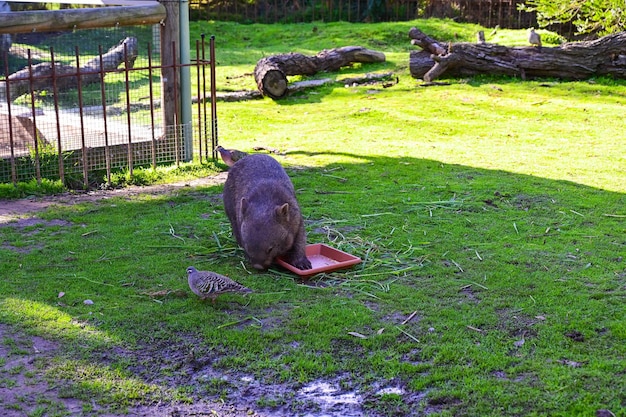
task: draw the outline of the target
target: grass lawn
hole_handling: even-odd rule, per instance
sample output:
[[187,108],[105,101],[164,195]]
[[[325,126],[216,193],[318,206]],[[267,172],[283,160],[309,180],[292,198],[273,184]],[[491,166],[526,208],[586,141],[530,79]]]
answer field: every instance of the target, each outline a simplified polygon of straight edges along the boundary
[[[435,20],[380,24],[242,25],[220,22],[194,23],[192,35],[216,34],[221,90],[253,88],[252,69],[262,55],[290,52],[316,53],[325,48],[355,44],[386,52],[387,63],[355,66],[322,77],[394,71],[400,81],[394,87],[330,85],[275,101],[269,99],[218,105],[220,144],[250,152],[256,145],[277,150],[296,187],[310,243],[323,242],[361,257],[364,262],[348,270],[320,275],[304,281],[277,267],[263,274],[252,270],[234,240],[221,203],[221,186],[191,187],[167,194],[105,199],[94,203],[54,207],[36,215],[39,221],[15,221],[0,225],[0,322],[29,335],[55,341],[62,347],[34,371],[62,391],[60,396],[81,401],[84,415],[102,407],[118,412],[160,402],[188,405],[203,399],[245,404],[260,415],[294,415],[591,416],[603,409],[622,416],[626,409],[626,167],[623,111],[626,104],[626,82],[604,79],[572,82],[483,77],[447,80],[447,86],[423,87],[408,72],[408,29],[414,25],[442,41],[473,40],[478,27]],[[225,274],[254,290],[253,295],[222,295],[215,306],[197,300],[187,287],[185,269],[188,265]],[[14,386],[20,370],[0,362],[0,389]],[[523,45],[526,31],[499,31],[494,42]],[[0,408],[33,412],[25,399],[0,402]],[[10,358],[28,349],[14,349],[16,337],[2,337]],[[38,408],[56,415],[72,414],[66,409],[41,404]],[[338,401],[319,402],[323,394]]]

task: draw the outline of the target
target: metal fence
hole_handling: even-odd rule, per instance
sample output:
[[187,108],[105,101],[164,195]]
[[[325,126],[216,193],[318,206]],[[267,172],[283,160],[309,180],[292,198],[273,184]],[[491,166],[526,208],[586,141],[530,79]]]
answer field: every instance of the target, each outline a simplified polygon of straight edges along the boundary
[[293,23],[323,21],[371,22],[388,21],[400,21],[431,17],[448,18],[460,21],[480,24],[489,27],[523,28],[536,26],[536,13],[518,11],[518,5],[524,3],[524,0],[251,0],[190,0],[192,15],[196,19],[231,20],[243,22],[266,23]]
[[[176,47],[172,44],[172,64],[161,65],[158,31],[150,27],[123,29],[117,28],[99,29],[97,33],[42,33],[16,36],[10,51],[0,58],[2,75],[0,79],[0,182],[14,182],[48,179],[59,179],[69,186],[86,188],[110,181],[112,172],[122,170],[132,174],[134,167],[178,163],[189,157],[189,145],[200,159],[214,157],[213,149],[217,143],[217,123],[215,99],[214,38],[196,40],[195,56],[189,64],[181,64],[177,58]],[[193,88],[194,116],[189,127],[176,117],[174,125],[165,125],[162,106],[163,73],[173,74],[175,92],[179,91],[179,76],[184,67],[190,67]],[[91,45],[81,39],[97,39],[99,43]],[[38,41],[43,39],[46,46],[42,48]]]

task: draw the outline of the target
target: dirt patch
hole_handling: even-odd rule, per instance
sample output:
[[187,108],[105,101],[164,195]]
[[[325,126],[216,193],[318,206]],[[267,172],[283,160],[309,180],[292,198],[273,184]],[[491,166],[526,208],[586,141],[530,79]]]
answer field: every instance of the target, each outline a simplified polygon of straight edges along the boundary
[[244,416],[261,417],[267,416],[254,411],[246,405],[229,404],[225,402],[212,402],[199,399],[192,404],[173,404],[163,403],[152,405],[143,405],[129,408],[127,413],[114,413],[93,402],[86,402],[61,395],[58,382],[48,382],[44,374],[46,366],[62,348],[58,343],[40,337],[26,335],[0,322],[0,414],[4,417],[22,417],[28,415],[96,415],[102,417],[141,416],[188,416],[217,415],[225,417],[240,417]]
[[45,210],[49,207],[56,205],[64,206],[110,199],[115,197],[132,198],[141,195],[163,195],[172,194],[182,189],[193,187],[201,187],[218,185],[224,183],[227,176],[227,172],[223,172],[215,176],[207,177],[167,184],[148,186],[132,186],[120,189],[110,190],[95,190],[84,192],[75,192],[52,196],[30,197],[25,199],[0,201],[0,225],[22,217],[27,217],[34,213]]
[[[139,349],[129,350],[118,348],[110,350],[106,355],[92,358],[91,362],[99,362],[106,367],[112,362],[125,359],[135,364],[127,370],[148,383],[168,387],[186,386],[194,391],[189,393],[194,399],[192,404],[171,403],[165,400],[156,404],[129,407],[126,412],[115,412],[94,402],[69,398],[62,394],[62,382],[48,380],[45,374],[47,367],[56,355],[62,354],[62,345],[40,337],[26,335],[10,326],[0,323],[0,410],[3,417],[22,417],[26,415],[91,415],[105,417],[140,416],[168,416],[175,417],[190,416],[255,417],[287,417],[296,416],[353,417],[390,415],[385,408],[378,410],[380,400],[391,393],[403,398],[407,412],[417,409],[425,397],[424,393],[408,393],[400,380],[372,385],[366,389],[356,386],[352,375],[340,374],[328,379],[312,381],[306,384],[294,383],[269,383],[255,376],[214,366],[219,354],[211,350],[186,349],[185,346],[202,346],[195,335],[179,335],[180,340],[174,345],[169,340],[153,341]],[[163,369],[177,370],[163,373]]]
[[[59,402],[44,379],[40,370],[41,365],[51,358],[58,349],[58,345],[42,338],[25,336],[13,331],[10,327],[0,323],[0,364],[0,408],[3,416],[8,417],[27,415],[34,410],[40,401]],[[68,404],[66,408],[70,410],[74,408],[74,404]]]

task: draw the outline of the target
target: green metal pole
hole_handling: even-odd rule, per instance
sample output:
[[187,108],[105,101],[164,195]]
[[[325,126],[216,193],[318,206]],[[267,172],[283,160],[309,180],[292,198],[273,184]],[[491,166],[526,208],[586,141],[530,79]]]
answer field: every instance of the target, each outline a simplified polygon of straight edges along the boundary
[[181,110],[181,127],[185,145],[185,149],[184,160],[188,162],[193,160],[193,140],[192,117],[191,89],[190,62],[189,4],[189,0],[179,0],[180,40],[179,38],[180,62],[181,66],[180,71],[180,88]]

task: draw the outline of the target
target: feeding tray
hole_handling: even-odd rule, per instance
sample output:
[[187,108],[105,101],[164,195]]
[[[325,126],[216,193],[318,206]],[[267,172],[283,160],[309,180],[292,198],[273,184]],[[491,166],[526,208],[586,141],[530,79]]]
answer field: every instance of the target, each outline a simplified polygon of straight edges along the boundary
[[280,257],[276,260],[278,264],[296,274],[302,276],[308,276],[324,272],[329,272],[345,268],[360,263],[361,259],[355,256],[324,244],[311,244],[306,246],[305,253],[312,265],[312,269],[302,270],[288,263]]

